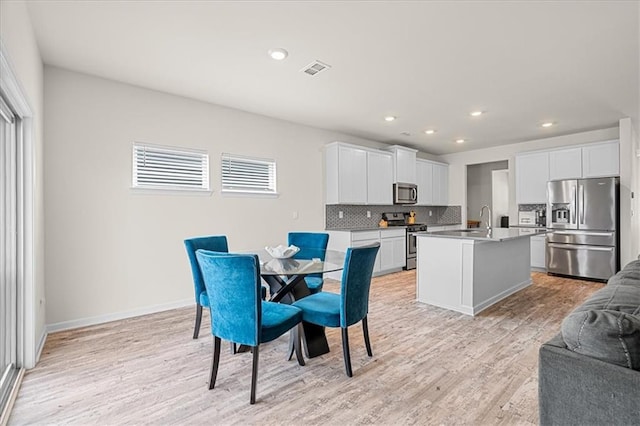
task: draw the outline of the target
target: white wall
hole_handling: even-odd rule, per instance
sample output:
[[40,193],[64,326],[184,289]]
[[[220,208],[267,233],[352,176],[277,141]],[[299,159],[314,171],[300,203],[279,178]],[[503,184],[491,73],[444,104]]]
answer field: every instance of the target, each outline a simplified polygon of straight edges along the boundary
[[[45,70],[45,124],[47,131],[47,146],[45,151],[47,288],[47,323],[55,330],[185,303],[193,304],[193,285],[183,241],[186,237],[225,233],[232,251],[264,247],[268,244],[285,243],[288,230],[324,230],[323,177],[322,146],[335,140],[375,146],[381,144],[136,87],[47,66]],[[141,193],[131,191],[131,148],[134,141],[206,149],[210,156],[213,196]],[[220,156],[222,152],[273,158],[277,161],[279,199],[220,196]],[[299,213],[299,220],[292,219],[294,210]]]
[[29,223],[25,224],[30,242],[31,249],[25,260],[27,270],[25,280],[25,308],[24,359],[25,367],[29,368],[33,366],[39,350],[44,342],[45,330],[45,263],[43,190],[43,67],[25,2],[21,1],[0,1],[0,40],[7,55],[10,65],[20,84],[22,92],[26,99],[33,114],[29,120],[31,127],[30,132],[33,144],[32,151],[26,153],[34,184],[32,190],[25,195],[29,197],[28,202],[33,205],[33,215]]
[[638,181],[637,183],[637,158],[635,154],[637,150],[638,146],[637,138],[630,118],[620,119],[620,218],[621,224],[628,224],[629,232],[621,232],[620,236],[621,252],[621,265],[623,266],[632,260],[636,259],[640,253],[638,249],[638,222],[636,217],[637,211]]

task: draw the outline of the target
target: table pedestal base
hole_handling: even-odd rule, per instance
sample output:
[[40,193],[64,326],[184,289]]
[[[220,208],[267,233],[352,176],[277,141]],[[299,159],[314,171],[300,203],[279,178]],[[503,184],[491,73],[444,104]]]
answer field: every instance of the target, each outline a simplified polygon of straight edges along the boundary
[[[286,281],[281,276],[273,275],[263,275],[262,277],[269,285],[272,297],[270,301],[291,304],[293,301],[298,300],[311,294],[309,289],[304,281],[304,275],[298,275],[288,276]],[[330,351],[326,337],[324,327],[302,321],[303,335],[301,336],[306,356],[312,358],[322,355]]]

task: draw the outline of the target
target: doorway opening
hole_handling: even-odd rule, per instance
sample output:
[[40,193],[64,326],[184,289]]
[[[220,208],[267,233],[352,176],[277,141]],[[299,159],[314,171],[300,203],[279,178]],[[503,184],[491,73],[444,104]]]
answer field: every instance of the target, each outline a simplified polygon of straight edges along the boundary
[[509,188],[508,184],[509,180],[508,160],[499,161],[472,165],[467,165],[467,198],[466,202],[467,212],[467,227],[486,227],[488,220],[486,211],[481,218],[481,208],[486,205],[490,208],[492,225],[494,228],[501,227],[508,227],[509,195]]

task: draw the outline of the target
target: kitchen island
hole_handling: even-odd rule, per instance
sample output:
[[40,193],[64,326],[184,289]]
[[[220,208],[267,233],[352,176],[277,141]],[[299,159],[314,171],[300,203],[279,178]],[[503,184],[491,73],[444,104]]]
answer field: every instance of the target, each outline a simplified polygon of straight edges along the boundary
[[530,237],[546,233],[546,230],[526,230],[510,228],[497,228],[490,230],[474,228],[456,231],[452,230],[433,232],[417,233],[417,280],[416,297],[417,301],[471,315],[475,315],[488,307],[531,284],[530,265]]

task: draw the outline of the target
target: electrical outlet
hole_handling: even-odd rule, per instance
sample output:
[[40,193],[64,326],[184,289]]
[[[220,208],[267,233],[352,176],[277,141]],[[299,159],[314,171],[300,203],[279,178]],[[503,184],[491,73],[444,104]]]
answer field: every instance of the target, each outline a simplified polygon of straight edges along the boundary
[[371,218],[371,212],[369,211],[367,211],[367,218]]
[[343,219],[344,216],[343,211],[339,211],[338,217],[340,218],[338,219]]
[[433,210],[429,210],[429,217],[431,217],[433,212],[431,211]]

